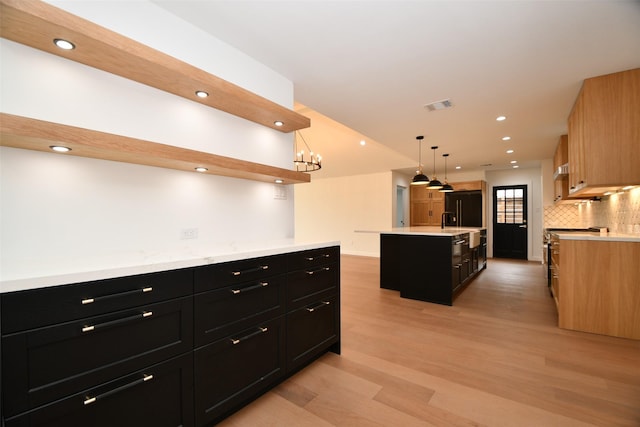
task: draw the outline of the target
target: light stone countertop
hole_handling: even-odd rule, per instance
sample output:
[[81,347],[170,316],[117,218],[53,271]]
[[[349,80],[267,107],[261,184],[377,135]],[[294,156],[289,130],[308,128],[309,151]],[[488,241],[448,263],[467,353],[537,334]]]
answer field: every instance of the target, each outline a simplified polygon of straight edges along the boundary
[[26,267],[12,271],[10,277],[4,271],[0,285],[0,293],[84,282],[200,266],[307,250],[341,245],[339,241],[317,242],[298,242],[294,238],[275,241],[243,243],[232,243],[218,246],[214,245],[180,253],[134,254],[120,254],[111,257],[105,256],[84,259],[75,259],[68,263],[41,262],[30,269]]
[[411,227],[402,227],[379,230],[355,230],[355,232],[366,233],[389,234],[415,235],[436,236],[454,236],[459,234],[482,231],[486,229],[483,227],[447,227],[443,228],[436,226],[413,226]]
[[598,232],[567,232],[555,231],[550,234],[556,234],[562,240],[579,240],[602,241],[632,242],[640,242],[640,234],[612,233],[601,234]]

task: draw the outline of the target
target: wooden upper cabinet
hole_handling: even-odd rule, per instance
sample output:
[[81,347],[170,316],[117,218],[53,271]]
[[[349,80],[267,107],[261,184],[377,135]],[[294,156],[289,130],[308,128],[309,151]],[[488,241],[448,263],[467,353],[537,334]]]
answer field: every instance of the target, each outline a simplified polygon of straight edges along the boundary
[[484,191],[486,188],[486,182],[482,180],[476,180],[478,181],[456,182],[450,183],[453,187],[455,191],[479,191],[477,190]]
[[428,190],[426,186],[422,185],[418,186],[411,186],[410,221],[410,226],[425,226],[440,225],[442,213],[444,212],[445,193],[434,190]]
[[570,195],[597,196],[624,186],[640,184],[640,68],[617,73],[586,79],[581,90],[568,120],[569,142],[569,163],[570,167],[569,186]]

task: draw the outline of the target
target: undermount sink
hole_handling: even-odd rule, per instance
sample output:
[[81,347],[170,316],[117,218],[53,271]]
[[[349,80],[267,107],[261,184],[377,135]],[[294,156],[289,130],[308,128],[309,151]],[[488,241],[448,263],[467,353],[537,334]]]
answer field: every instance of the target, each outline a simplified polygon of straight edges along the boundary
[[480,231],[470,231],[469,234],[469,247],[472,248],[479,246],[480,242]]

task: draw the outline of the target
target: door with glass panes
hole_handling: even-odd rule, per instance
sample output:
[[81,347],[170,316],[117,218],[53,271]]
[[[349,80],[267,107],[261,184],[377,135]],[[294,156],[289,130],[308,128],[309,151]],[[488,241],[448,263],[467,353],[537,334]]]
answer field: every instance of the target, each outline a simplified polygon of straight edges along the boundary
[[493,188],[493,256],[501,258],[527,259],[527,249],[528,245],[527,234],[527,185],[520,185],[518,186],[501,186]]

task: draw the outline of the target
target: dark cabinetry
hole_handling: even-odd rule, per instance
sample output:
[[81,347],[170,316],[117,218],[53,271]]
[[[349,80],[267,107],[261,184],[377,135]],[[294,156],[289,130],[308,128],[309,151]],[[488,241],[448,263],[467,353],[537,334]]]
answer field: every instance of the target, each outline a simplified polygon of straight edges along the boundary
[[485,264],[480,262],[481,250],[470,250],[468,234],[464,234],[453,236],[443,236],[408,234],[381,234],[380,288],[399,290],[401,297],[414,299],[448,305],[452,305],[454,296],[462,290]]
[[153,425],[168,426],[190,425],[192,414],[192,367],[182,359],[169,360],[191,351],[193,347],[192,273],[188,269],[169,272],[12,293],[2,295],[2,338],[3,412],[8,426],[97,425],[114,425],[113,420],[126,408],[132,412],[120,423],[145,419],[158,421]]
[[0,300],[2,307],[2,381],[3,421],[10,427],[105,426],[206,426],[217,422],[328,350],[340,352],[340,276],[339,247],[336,246],[173,271],[2,294]]
[[339,340],[340,336],[340,268],[339,251],[337,247],[318,250],[306,251],[288,254],[288,262],[291,270],[288,275],[287,286],[287,371],[292,372],[310,361],[329,348],[336,353],[340,352]]

